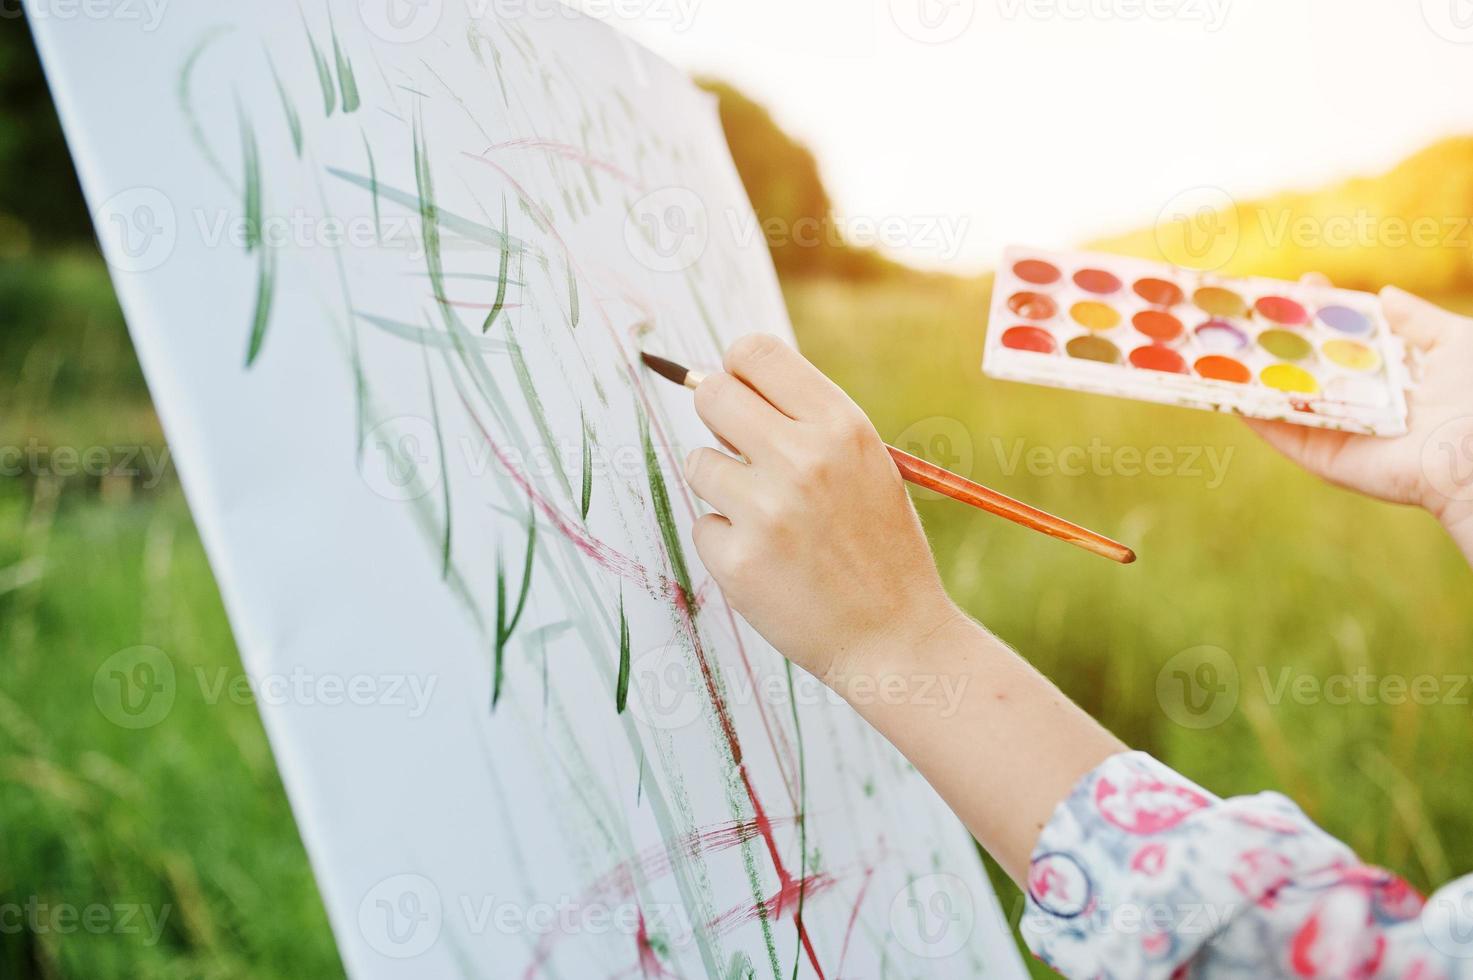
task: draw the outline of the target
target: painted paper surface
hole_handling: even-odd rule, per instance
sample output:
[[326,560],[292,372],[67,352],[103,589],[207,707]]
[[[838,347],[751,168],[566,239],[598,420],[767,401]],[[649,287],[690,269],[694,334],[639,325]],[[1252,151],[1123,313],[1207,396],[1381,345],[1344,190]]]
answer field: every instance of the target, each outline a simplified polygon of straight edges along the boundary
[[[151,30],[125,18],[32,19],[113,276],[253,681],[268,732],[348,970],[356,977],[1022,976],[1021,967],[969,838],[916,772],[856,716],[775,653],[731,611],[697,559],[688,534],[698,509],[678,472],[687,451],[710,441],[684,393],[637,368],[641,345],[700,366],[752,328],[791,334],[763,239],[727,155],[712,103],[677,72],[603,26],[550,3],[407,5],[404,20],[383,4],[193,2],[170,7]],[[937,682],[924,692],[942,711],[959,693]]]

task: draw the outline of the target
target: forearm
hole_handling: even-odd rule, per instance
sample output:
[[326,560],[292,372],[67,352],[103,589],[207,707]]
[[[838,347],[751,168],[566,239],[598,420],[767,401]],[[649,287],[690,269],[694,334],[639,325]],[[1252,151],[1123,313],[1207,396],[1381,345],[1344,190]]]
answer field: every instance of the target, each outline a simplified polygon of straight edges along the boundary
[[1473,566],[1473,502],[1463,503],[1456,507],[1450,507],[1438,516],[1440,521],[1448,532],[1470,565]]
[[1082,776],[1125,746],[1064,696],[1052,683],[989,632],[959,612],[914,647],[876,653],[827,680],[882,734],[914,764],[1006,872],[1021,884],[1025,880],[1031,851],[1044,824]]

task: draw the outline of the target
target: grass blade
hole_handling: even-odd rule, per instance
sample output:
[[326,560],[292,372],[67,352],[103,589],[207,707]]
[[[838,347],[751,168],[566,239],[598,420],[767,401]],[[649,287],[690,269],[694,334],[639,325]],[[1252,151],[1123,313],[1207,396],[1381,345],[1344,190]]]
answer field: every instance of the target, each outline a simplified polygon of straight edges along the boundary
[[356,78],[351,62],[342,49],[329,8],[328,14],[334,59],[340,83],[343,110],[345,114],[351,114],[357,111],[361,103]]
[[382,246],[383,242],[379,190],[376,164],[372,148],[365,131],[361,131],[365,151],[367,158],[371,199],[376,243]]
[[247,368],[252,367],[262,348],[270,318],[276,284],[277,262],[275,249],[264,247],[261,252],[257,291],[245,364]]
[[619,609],[620,631],[620,656],[615,698],[616,712],[620,714],[624,713],[627,707],[631,664],[631,648],[629,626],[624,606],[623,594],[621,590]]
[[303,146],[303,131],[300,117],[286,90],[273,59],[268,50],[266,55],[269,67],[291,135],[296,156],[300,159],[302,154]]
[[493,674],[492,710],[494,711],[499,701],[503,687],[505,650],[524,612],[530,591],[536,547],[536,511],[529,507],[526,549],[524,559],[521,584],[515,607],[508,614],[505,570],[500,550],[497,554],[496,581],[497,619]]
[[303,26],[309,46],[323,96],[325,115],[330,117],[336,109],[336,93],[329,64],[316,42],[307,23],[305,15],[298,8],[302,18]]
[[693,595],[692,583],[684,557],[678,528],[670,502],[666,484],[650,435],[648,416],[640,411],[640,431],[652,504],[675,580],[684,593],[685,599],[688,603]]
[[577,328],[580,318],[580,308],[578,287],[576,278],[570,262],[567,268],[567,279],[569,294],[570,318],[572,327]]
[[263,223],[263,210],[259,150],[254,131],[238,99],[236,105],[240,128],[243,157],[244,181],[243,209],[245,225],[245,248],[248,253],[254,252],[262,246]]
[[581,503],[580,512],[582,520],[586,523],[591,504],[593,482],[592,463],[592,439],[590,429],[580,406],[580,425],[582,436],[582,472]]
[[560,452],[556,451],[558,444],[547,417],[540,397],[537,392],[521,347],[508,319],[506,328],[507,346],[518,382],[542,442],[552,461],[554,473],[570,502],[574,497],[571,484]]
[[444,524],[441,553],[442,565],[442,579],[448,580],[451,564],[452,520],[451,511],[450,482],[448,472],[448,461],[445,454],[445,446],[432,372],[428,356],[428,347],[421,346],[430,401],[432,418],[437,448],[440,458],[440,475],[442,487],[442,499],[444,515]]
[[501,248],[497,291],[493,306],[483,325],[483,333],[489,331],[495,320],[502,310],[505,302],[507,290],[510,252],[508,216],[505,195],[502,194],[502,234],[503,244]]

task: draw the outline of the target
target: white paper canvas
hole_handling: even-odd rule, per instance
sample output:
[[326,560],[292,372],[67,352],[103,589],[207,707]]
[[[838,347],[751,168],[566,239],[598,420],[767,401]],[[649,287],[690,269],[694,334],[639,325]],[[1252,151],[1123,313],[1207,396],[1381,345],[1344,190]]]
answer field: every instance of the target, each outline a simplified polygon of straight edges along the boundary
[[54,4],[27,6],[139,355],[177,458],[348,970],[354,977],[1022,976],[1021,965],[968,836],[916,772],[850,711],[775,653],[729,609],[694,554],[687,533],[699,509],[678,475],[687,450],[710,441],[685,393],[637,367],[641,345],[705,366],[744,331],[790,331],[769,258],[725,149],[713,104],[680,74],[602,25],[549,3],[189,2],[167,6],[160,17],[56,16]]

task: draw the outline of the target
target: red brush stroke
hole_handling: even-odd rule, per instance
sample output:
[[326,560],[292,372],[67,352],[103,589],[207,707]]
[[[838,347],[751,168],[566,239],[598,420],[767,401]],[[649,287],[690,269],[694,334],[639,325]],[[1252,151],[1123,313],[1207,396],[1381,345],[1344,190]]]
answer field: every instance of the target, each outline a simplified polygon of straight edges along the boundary
[[852,935],[869,886],[876,869],[872,866],[865,869],[862,882],[848,920],[841,949],[838,969],[836,977],[842,978]]
[[531,137],[527,137],[497,143],[490,146],[480,154],[481,158],[499,150],[520,148],[546,151],[553,155],[579,163],[604,172],[618,180],[637,189],[643,189],[643,185],[635,178],[608,162],[589,154],[580,147],[562,142]]
[[834,886],[837,880],[828,874],[819,873],[798,881],[790,881],[770,898],[758,904],[737,907],[715,917],[706,925],[712,932],[719,935],[728,933],[742,925],[755,920],[764,914],[775,921],[790,913],[796,917],[801,893],[806,901],[817,897]]

